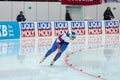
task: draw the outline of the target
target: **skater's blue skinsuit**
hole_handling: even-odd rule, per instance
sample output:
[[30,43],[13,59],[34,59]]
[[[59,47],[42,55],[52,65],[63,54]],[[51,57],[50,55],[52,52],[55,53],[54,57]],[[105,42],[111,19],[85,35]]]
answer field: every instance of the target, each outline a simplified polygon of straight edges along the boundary
[[49,49],[45,56],[46,57],[48,57],[50,54],[58,49],[60,49],[60,52],[57,53],[53,60],[54,61],[56,61],[61,55],[65,50],[67,47],[69,43],[70,39],[70,33],[65,33],[67,34],[63,34],[59,36],[58,37],[54,42],[51,48],[52,49]]

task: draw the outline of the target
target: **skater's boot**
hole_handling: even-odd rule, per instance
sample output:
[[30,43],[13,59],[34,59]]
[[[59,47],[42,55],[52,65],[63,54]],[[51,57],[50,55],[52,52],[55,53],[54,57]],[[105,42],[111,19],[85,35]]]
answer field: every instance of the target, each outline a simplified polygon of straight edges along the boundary
[[42,63],[46,58],[45,56],[39,63]]
[[54,62],[53,60],[50,64],[51,67],[54,63]]

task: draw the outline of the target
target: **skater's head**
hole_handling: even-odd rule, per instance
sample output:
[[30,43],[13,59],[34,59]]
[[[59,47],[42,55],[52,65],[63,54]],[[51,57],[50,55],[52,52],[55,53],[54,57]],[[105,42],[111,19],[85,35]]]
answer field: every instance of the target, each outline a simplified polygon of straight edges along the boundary
[[77,37],[76,36],[75,32],[71,32],[70,37],[71,40],[73,40]]

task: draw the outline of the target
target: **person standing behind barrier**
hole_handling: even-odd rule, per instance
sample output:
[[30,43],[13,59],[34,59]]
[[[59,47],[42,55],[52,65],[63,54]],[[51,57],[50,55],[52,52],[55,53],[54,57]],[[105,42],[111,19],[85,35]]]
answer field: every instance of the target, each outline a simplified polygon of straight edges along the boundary
[[20,12],[17,16],[16,20],[19,22],[24,21],[26,21],[26,19],[24,15],[23,16],[23,11],[20,11]]
[[106,7],[108,8],[105,10],[103,17],[104,15],[104,20],[110,20],[114,18],[114,16],[112,12],[110,7]]
[[67,21],[71,21],[72,19],[70,15],[69,10],[66,10],[65,19]]

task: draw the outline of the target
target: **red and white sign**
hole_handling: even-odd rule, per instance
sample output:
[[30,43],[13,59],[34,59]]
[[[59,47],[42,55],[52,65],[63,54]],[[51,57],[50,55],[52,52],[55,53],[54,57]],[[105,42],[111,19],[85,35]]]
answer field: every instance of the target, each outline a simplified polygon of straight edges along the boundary
[[119,34],[119,21],[105,21],[105,34]]
[[102,34],[102,22],[100,21],[88,21],[88,34],[91,35],[98,34]]
[[71,24],[71,31],[75,32],[77,36],[78,35],[85,35],[85,22],[83,21],[79,22],[81,21],[76,22],[78,21],[72,21]]
[[35,26],[34,22],[22,22],[20,23],[21,31],[21,37],[35,37]]
[[75,5],[90,5],[101,4],[101,0],[62,0],[62,4]]
[[37,23],[38,33],[38,37],[48,36],[52,36],[52,33],[51,22],[39,22]]
[[68,28],[68,22],[54,22],[54,26],[55,36],[62,35],[60,34],[67,33],[69,31]]

